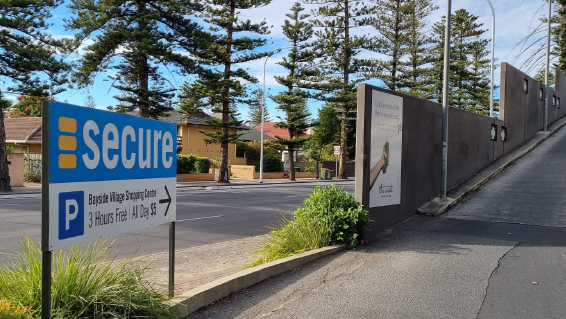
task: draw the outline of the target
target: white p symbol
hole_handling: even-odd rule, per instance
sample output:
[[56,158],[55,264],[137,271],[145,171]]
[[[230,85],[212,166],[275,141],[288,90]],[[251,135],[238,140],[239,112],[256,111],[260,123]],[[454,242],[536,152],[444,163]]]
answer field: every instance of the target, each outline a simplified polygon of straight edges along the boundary
[[[70,226],[70,221],[75,219],[77,216],[79,209],[78,202],[74,199],[67,199],[66,202],[66,230],[69,230]],[[73,208],[74,213],[71,213],[71,208]]]

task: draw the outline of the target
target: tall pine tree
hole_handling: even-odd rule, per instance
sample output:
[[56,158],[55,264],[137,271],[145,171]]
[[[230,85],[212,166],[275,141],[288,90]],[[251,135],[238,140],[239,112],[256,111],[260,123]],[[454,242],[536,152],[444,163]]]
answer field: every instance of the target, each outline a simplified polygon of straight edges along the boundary
[[92,84],[96,75],[110,69],[118,69],[117,73],[110,77],[113,86],[122,93],[114,97],[120,101],[117,110],[124,112],[138,109],[141,117],[157,117],[171,109],[168,102],[174,95],[173,87],[159,70],[160,67],[173,67],[181,74],[195,73],[196,67],[195,60],[188,56],[205,48],[211,38],[197,25],[186,17],[202,9],[199,4],[191,0],[136,0],[132,1],[110,0],[71,0],[69,7],[74,16],[67,21],[67,28],[78,31],[76,38],[78,45],[86,39],[92,39],[94,43],[85,47],[86,52],[80,60],[74,79],[80,88],[85,88]]
[[316,46],[323,59],[318,63],[323,67],[319,69],[322,75],[313,80],[310,87],[326,93],[323,99],[332,104],[338,106],[341,114],[341,144],[340,164],[338,178],[347,179],[344,168],[347,160],[348,138],[348,120],[357,106],[357,95],[356,85],[361,81],[361,77],[355,77],[371,65],[367,60],[362,59],[359,55],[362,49],[368,44],[365,37],[352,34],[355,29],[372,24],[375,10],[367,1],[361,0],[302,0],[306,3],[318,4],[318,8],[313,10],[313,25],[316,29],[315,34],[317,39]]
[[554,36],[556,40],[556,54],[559,58],[558,65],[560,71],[565,72],[566,70],[566,0],[556,0],[556,6],[558,10],[558,15],[557,19],[558,25],[553,29]]
[[[67,80],[65,74],[69,69],[68,65],[56,57],[56,48],[61,47],[62,43],[56,42],[44,32],[50,25],[46,22],[51,16],[51,12],[62,2],[57,0],[8,0],[0,2],[0,57],[0,76],[12,83],[6,88],[0,86],[0,101],[2,101],[2,91],[15,90],[32,95],[58,88]],[[4,123],[4,103],[0,103],[0,191],[7,191],[11,190],[7,158],[6,135]],[[61,91],[56,89],[51,92],[52,95]]]
[[306,92],[298,88],[308,75],[304,67],[308,64],[312,63],[313,56],[308,47],[307,41],[310,40],[314,32],[312,26],[307,20],[310,16],[307,14],[303,14],[304,9],[299,3],[295,3],[291,9],[291,13],[286,15],[290,20],[285,20],[283,28],[283,33],[291,45],[290,53],[279,64],[289,71],[286,76],[276,76],[275,78],[278,83],[286,87],[286,91],[280,93],[272,98],[278,105],[279,110],[283,112],[283,116],[277,124],[278,127],[287,129],[289,136],[288,138],[276,137],[278,144],[282,145],[289,153],[289,180],[295,181],[294,157],[296,151],[301,149],[309,138],[304,136],[305,130],[309,127],[308,118],[310,115],[306,108],[306,102],[307,96]]
[[211,66],[203,69],[199,75],[198,79],[184,88],[183,96],[190,97],[182,107],[188,114],[197,107],[208,107],[215,113],[221,114],[221,119],[216,119],[209,123],[219,130],[212,132],[201,132],[207,136],[207,142],[221,144],[221,161],[219,182],[228,182],[228,144],[236,142],[241,134],[229,131],[231,127],[241,124],[234,116],[239,104],[249,104],[242,81],[257,83],[257,79],[251,76],[239,65],[243,63],[256,60],[265,57],[268,53],[256,51],[266,44],[266,40],[259,36],[270,33],[265,21],[258,23],[253,23],[249,20],[241,20],[242,13],[238,10],[252,9],[262,7],[269,4],[271,0],[205,0],[207,7],[202,17],[210,26],[210,30],[214,35],[214,40],[207,50],[199,54],[203,64]]
[[[248,111],[249,119],[251,123],[253,128],[254,128],[260,125],[262,121],[262,108],[264,100],[263,99],[263,92],[261,89],[257,89],[252,92],[252,96],[248,104]],[[271,117],[266,106],[263,111],[263,117],[265,122],[271,121]]]
[[428,27],[427,21],[433,11],[439,9],[429,0],[410,0],[408,18],[409,22],[406,53],[408,57],[404,62],[405,70],[404,85],[408,91],[408,94],[418,97],[427,98],[427,84],[426,80],[431,71],[431,64],[433,61],[428,53],[432,40]]
[[404,88],[404,79],[406,68],[402,61],[407,51],[407,45],[409,41],[410,18],[410,13],[412,8],[410,0],[374,0],[376,5],[377,13],[377,17],[373,22],[373,26],[379,33],[371,45],[365,47],[368,49],[384,55],[385,59],[380,60],[376,65],[376,69],[370,77],[376,77],[384,82],[386,88],[393,91],[398,91]]
[[[480,38],[487,31],[480,28],[483,26],[475,21],[479,18],[460,8],[454,15],[452,21],[451,47],[450,84],[449,105],[485,115],[485,110],[489,108],[489,76],[490,60],[485,57],[490,53],[487,49],[490,41]],[[433,60],[432,68],[427,81],[430,98],[442,104],[443,63],[444,47],[445,17],[443,17],[441,22],[435,24],[433,29],[434,33],[433,38],[434,44],[431,48],[431,56]]]

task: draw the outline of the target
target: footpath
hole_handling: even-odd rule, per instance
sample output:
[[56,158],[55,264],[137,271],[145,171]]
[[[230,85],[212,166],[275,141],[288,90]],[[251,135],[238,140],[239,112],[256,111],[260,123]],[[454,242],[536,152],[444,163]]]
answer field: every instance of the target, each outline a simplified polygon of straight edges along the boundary
[[381,234],[371,234],[367,237],[369,244],[350,251],[343,251],[316,261],[258,284],[193,313],[189,318],[398,318],[514,318],[564,318],[566,312],[566,191],[566,129],[560,129],[544,142],[446,213],[440,216],[416,216]]

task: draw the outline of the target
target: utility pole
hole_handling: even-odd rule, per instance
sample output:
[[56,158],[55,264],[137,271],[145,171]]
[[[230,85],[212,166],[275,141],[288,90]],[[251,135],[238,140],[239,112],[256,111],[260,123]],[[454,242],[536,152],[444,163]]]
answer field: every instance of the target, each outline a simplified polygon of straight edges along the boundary
[[492,29],[492,40],[491,61],[491,80],[490,87],[491,85],[490,106],[490,117],[493,118],[494,108],[494,79],[495,59],[494,55],[495,47],[495,35],[496,19],[494,9],[490,0],[486,0],[488,3],[491,9],[493,18]]
[[441,172],[441,185],[440,198],[446,198],[447,182],[447,158],[448,150],[447,151],[448,130],[449,97],[449,82],[450,60],[450,49],[451,45],[450,41],[451,35],[451,10],[452,0],[447,0],[446,28],[445,33],[444,65],[443,94],[443,106],[442,129],[442,149]]
[[545,95],[544,118],[544,131],[548,131],[548,113],[549,95],[550,85],[549,81],[550,69],[550,52],[551,38],[550,40],[551,34],[551,26],[552,4],[552,0],[548,0],[549,4],[548,9],[548,15],[547,38],[546,57],[545,80]]

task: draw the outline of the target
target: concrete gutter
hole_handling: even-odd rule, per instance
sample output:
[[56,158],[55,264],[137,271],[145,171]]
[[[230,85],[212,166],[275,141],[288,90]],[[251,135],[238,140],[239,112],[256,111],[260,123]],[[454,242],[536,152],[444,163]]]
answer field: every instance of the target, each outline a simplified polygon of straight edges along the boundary
[[321,181],[314,182],[303,182],[281,183],[257,184],[239,184],[216,186],[179,186],[176,188],[193,188],[199,190],[210,190],[233,189],[261,188],[286,187],[316,186],[320,184],[324,185],[327,184],[334,184],[338,186],[343,185],[354,185],[355,181]]
[[436,198],[417,209],[417,213],[430,216],[438,216],[446,213],[449,209],[457,204],[470,194],[480,189],[485,184],[515,162],[530,152],[559,130],[566,125],[566,117],[563,118],[558,120],[549,127],[549,131],[545,132],[541,131],[536,133],[532,138],[522,144],[514,150],[498,159],[488,166],[466,180],[450,189],[447,194],[447,198]]
[[177,308],[182,316],[183,319],[203,307],[230,295],[231,294],[254,285],[265,280],[328,255],[333,254],[346,248],[346,245],[336,245],[311,251],[279,260],[255,267],[245,269],[235,274],[224,277],[185,292],[172,300],[173,306]]

